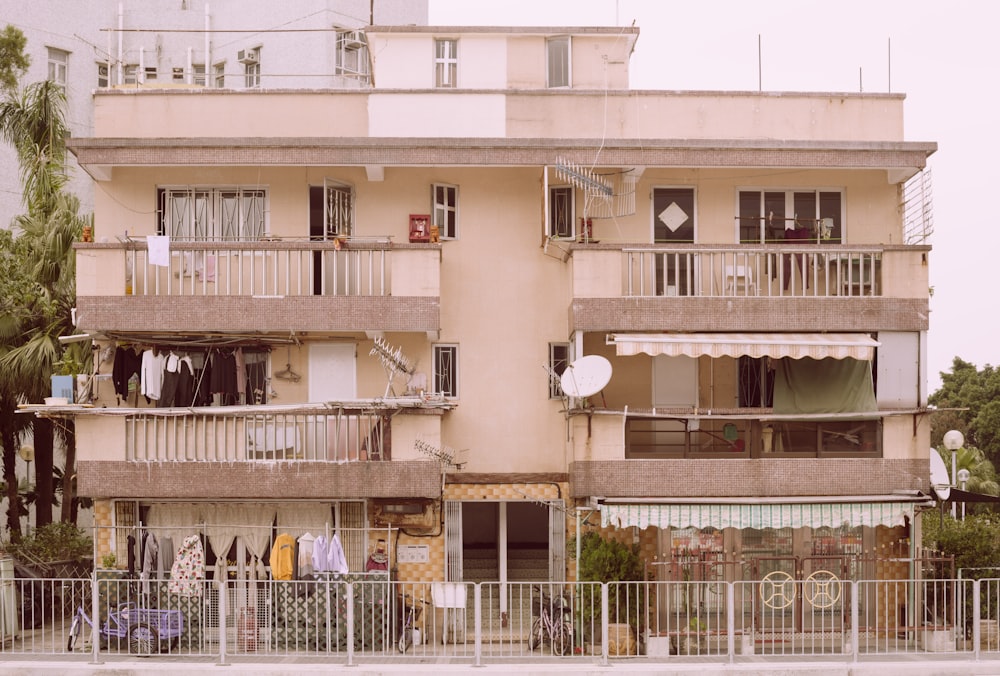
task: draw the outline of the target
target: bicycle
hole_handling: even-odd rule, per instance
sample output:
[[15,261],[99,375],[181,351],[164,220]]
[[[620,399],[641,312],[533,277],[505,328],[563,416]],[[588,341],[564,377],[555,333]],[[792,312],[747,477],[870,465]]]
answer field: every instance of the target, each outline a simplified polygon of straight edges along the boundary
[[423,608],[417,605],[417,602],[424,605],[428,602],[423,599],[414,599],[410,594],[405,594],[400,596],[400,601],[402,613],[402,621],[398,641],[398,648],[401,653],[405,653],[413,643],[413,634],[416,622],[422,614]]
[[574,630],[572,622],[568,619],[570,608],[570,603],[563,592],[554,597],[543,593],[536,587],[538,594],[533,600],[532,607],[533,613],[538,615],[532,622],[529,640],[529,651],[541,646],[546,640],[551,644],[553,653],[562,657],[573,649],[574,641]]
[[[108,619],[98,628],[99,647],[105,650],[113,641],[119,644],[124,640],[130,654],[149,656],[162,650],[176,646],[184,630],[183,616],[179,610],[160,610],[138,607],[132,603],[120,604],[118,610],[108,612]],[[73,652],[86,624],[93,632],[94,622],[80,605],[72,619],[67,640],[67,652]]]

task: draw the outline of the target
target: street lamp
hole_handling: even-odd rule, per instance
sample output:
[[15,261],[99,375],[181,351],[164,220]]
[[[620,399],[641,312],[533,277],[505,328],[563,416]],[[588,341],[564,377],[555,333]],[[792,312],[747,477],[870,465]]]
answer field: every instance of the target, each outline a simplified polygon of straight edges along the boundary
[[[961,489],[964,493],[966,489],[966,484],[971,474],[969,470],[965,468],[958,471],[957,476],[961,484]],[[966,509],[966,504],[963,499],[962,506],[962,520],[965,521]]]
[[[959,430],[950,430],[944,434],[943,441],[946,448],[951,451],[952,460],[951,483],[952,487],[957,488],[957,451],[964,446],[964,436]],[[957,519],[957,511],[955,502],[953,500],[952,507],[952,517]]]

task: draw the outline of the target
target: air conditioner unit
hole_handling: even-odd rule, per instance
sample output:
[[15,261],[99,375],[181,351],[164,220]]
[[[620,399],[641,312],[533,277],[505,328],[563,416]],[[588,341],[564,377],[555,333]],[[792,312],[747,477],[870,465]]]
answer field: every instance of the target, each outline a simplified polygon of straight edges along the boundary
[[238,50],[238,61],[245,64],[256,64],[258,61],[258,53],[256,49]]
[[343,46],[347,49],[360,49],[366,45],[365,38],[363,31],[352,31],[343,33]]

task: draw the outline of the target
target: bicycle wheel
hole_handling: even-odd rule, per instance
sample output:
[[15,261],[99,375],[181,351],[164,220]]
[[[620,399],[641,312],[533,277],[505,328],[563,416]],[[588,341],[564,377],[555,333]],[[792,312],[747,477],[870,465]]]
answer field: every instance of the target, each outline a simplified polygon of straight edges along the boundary
[[552,643],[553,654],[563,656],[572,651],[574,638],[572,626],[564,622],[560,622],[553,628]]
[[535,618],[532,623],[529,638],[529,650],[533,651],[534,649],[542,644],[544,636],[544,629],[541,618]]
[[128,639],[129,653],[141,656],[149,656],[158,650],[159,644],[159,639],[157,631],[152,627],[145,623],[138,623],[129,628],[128,635]]
[[412,644],[413,632],[412,628],[406,626],[402,631],[399,639],[398,646],[400,652],[405,653]]
[[67,652],[72,652],[74,648],[82,628],[82,621],[79,613],[77,613],[72,620],[67,641]]

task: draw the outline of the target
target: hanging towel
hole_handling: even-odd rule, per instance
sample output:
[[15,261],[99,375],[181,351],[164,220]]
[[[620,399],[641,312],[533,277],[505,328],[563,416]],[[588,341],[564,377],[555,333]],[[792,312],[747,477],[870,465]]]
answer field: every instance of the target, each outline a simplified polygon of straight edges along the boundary
[[147,236],[147,244],[149,264],[153,265],[166,267],[169,266],[169,236]]

